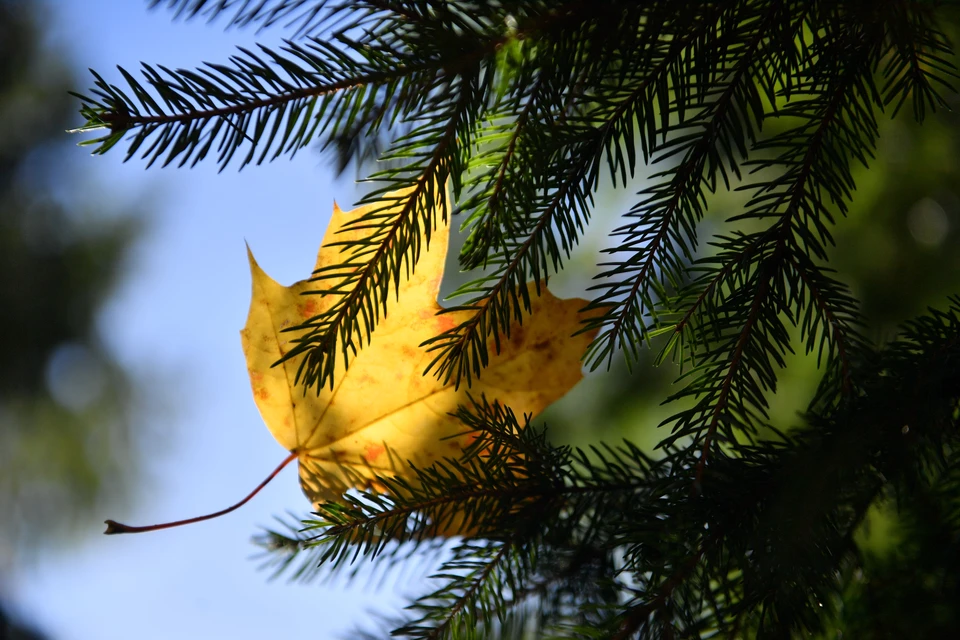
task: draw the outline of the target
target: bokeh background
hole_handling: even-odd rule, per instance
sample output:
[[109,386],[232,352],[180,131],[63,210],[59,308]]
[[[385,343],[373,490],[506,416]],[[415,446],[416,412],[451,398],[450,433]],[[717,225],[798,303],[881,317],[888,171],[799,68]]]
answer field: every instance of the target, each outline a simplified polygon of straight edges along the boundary
[[[232,518],[158,536],[102,536],[104,518],[148,524],[209,512],[239,500],[285,456],[263,425],[251,398],[238,335],[246,316],[250,286],[244,241],[249,242],[264,267],[280,281],[290,282],[308,275],[334,198],[348,206],[358,195],[349,178],[334,185],[332,169],[317,153],[305,152],[294,161],[218,175],[214,166],[145,171],[143,162],[123,163],[122,153],[94,158],[64,131],[81,123],[71,89],[82,93],[90,86],[88,66],[117,79],[116,64],[135,70],[142,59],[183,67],[226,58],[237,43],[252,47],[255,35],[196,23],[172,23],[170,13],[148,11],[145,2],[27,2],[0,0],[0,297],[0,343],[0,598],[6,617],[51,639],[282,637],[336,633],[371,606],[392,602],[390,594],[268,582],[269,574],[259,570],[251,537],[289,509],[303,515],[307,507],[292,467]],[[276,45],[286,33],[277,32],[258,39]]]
[[[335,637],[367,618],[371,610],[390,612],[419,589],[417,579],[303,585],[269,580],[249,538],[287,512],[302,516],[307,509],[293,469],[287,469],[250,504],[225,518],[185,528],[138,536],[101,536],[105,517],[141,525],[193,516],[229,505],[255,486],[285,455],[263,426],[251,398],[237,332],[245,320],[250,288],[244,244],[247,240],[262,266],[280,282],[289,283],[307,276],[334,200],[347,207],[360,195],[350,170],[338,178],[331,161],[313,150],[268,165],[218,173],[211,163],[189,169],[149,169],[136,159],[124,163],[121,149],[93,158],[65,130],[80,124],[77,100],[66,93],[88,89],[87,66],[118,82],[117,64],[133,71],[141,60],[181,68],[225,59],[236,45],[275,44],[292,34],[279,28],[259,33],[173,19],[166,10],[148,11],[146,2],[0,0],[0,637],[49,639]],[[919,128],[905,115],[882,123],[880,145],[872,168],[857,171],[857,202],[837,226],[834,263],[861,297],[870,335],[881,342],[894,335],[897,323],[960,290],[960,118],[944,111]],[[652,448],[662,434],[655,426],[677,409],[660,405],[677,373],[670,365],[654,368],[650,359],[629,373],[619,362],[591,376],[545,416],[557,441],[578,444],[628,438]],[[632,191],[599,194],[594,227],[555,286],[562,295],[583,295],[617,213],[629,207]],[[771,420],[783,429],[803,423],[798,414],[817,384],[816,363],[799,346],[772,402]],[[896,516],[878,506],[860,540],[864,550],[881,563],[898,541]],[[734,195],[718,194],[700,237],[719,230],[743,201]]]

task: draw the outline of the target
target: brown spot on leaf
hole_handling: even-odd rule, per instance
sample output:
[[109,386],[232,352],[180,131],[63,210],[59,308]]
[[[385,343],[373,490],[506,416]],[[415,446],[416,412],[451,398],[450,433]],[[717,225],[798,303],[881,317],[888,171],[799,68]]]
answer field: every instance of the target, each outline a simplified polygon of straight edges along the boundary
[[365,448],[365,452],[363,456],[367,462],[372,463],[385,451],[385,447],[380,445],[372,444],[368,444]]
[[313,317],[317,315],[318,307],[317,301],[312,298],[308,298],[305,302],[297,305],[299,314],[304,319]]
[[436,321],[439,332],[437,333],[450,331],[456,327],[456,323],[454,319],[451,315],[440,315],[436,317]]

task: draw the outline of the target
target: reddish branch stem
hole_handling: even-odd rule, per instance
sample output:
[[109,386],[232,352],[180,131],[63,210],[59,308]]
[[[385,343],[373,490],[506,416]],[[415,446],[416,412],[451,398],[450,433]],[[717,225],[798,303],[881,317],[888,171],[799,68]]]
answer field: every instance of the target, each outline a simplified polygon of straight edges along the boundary
[[216,518],[229,513],[244,505],[258,493],[285,467],[293,460],[298,457],[299,452],[295,451],[290,453],[274,471],[267,477],[249,494],[234,505],[214,513],[177,521],[145,526],[130,526],[111,520],[105,520],[107,527],[105,534],[139,533],[177,527]]

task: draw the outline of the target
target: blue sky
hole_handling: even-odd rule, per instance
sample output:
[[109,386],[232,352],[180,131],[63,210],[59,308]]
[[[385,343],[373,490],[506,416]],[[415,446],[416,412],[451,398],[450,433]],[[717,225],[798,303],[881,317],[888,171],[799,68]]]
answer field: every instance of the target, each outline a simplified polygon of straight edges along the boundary
[[[330,637],[361,619],[368,608],[394,608],[400,601],[394,590],[292,585],[258,571],[250,536],[288,510],[305,514],[309,506],[299,489],[294,466],[287,469],[249,505],[227,517],[181,529],[134,536],[102,536],[104,518],[145,525],[206,513],[231,504],[251,490],[286,454],[263,426],[251,397],[238,332],[245,321],[250,288],[244,240],[249,242],[261,265],[280,282],[288,283],[308,276],[335,197],[346,208],[358,195],[349,179],[334,185],[328,164],[312,150],[265,167],[231,168],[218,175],[212,163],[189,170],[145,168],[140,160],[123,164],[121,149],[98,158],[74,146],[74,165],[105,198],[121,201],[141,193],[152,210],[150,230],[134,255],[126,282],[102,316],[103,332],[120,359],[131,368],[163,383],[151,388],[151,404],[162,408],[142,417],[138,428],[153,435],[144,446],[149,450],[135,504],[125,511],[94,518],[71,547],[44,556],[19,576],[13,598],[21,614],[57,640],[196,638]],[[51,39],[66,50],[78,71],[91,67],[117,82],[117,63],[133,71],[141,61],[193,68],[201,61],[224,61],[236,44],[275,43],[285,34],[279,29],[261,35],[198,22],[172,23],[169,11],[147,11],[145,2],[105,0],[48,2],[55,29]]]

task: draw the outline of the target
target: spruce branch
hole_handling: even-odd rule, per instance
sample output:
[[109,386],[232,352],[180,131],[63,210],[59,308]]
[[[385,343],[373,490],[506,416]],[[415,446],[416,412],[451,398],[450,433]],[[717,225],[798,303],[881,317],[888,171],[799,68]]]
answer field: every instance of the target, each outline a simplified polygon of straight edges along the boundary
[[[333,386],[338,352],[348,366],[350,354],[369,342],[381,314],[386,314],[389,294],[399,286],[400,279],[414,270],[421,251],[421,241],[427,246],[439,220],[447,221],[445,185],[450,178],[456,191],[463,147],[469,144],[470,119],[476,104],[486,99],[487,79],[462,74],[450,82],[451,97],[439,105],[436,113],[424,118],[425,122],[398,142],[394,155],[413,161],[401,170],[384,172],[375,177],[388,185],[369,195],[363,202],[374,203],[372,209],[348,225],[348,229],[370,229],[365,239],[351,254],[345,263],[332,265],[314,274],[315,281],[335,280],[334,286],[311,292],[317,295],[336,295],[338,301],[326,312],[290,330],[303,332],[295,339],[296,345],[285,355],[284,360],[302,357],[297,377],[307,386]],[[401,192],[399,197],[389,197],[391,191]]]
[[[478,375],[488,361],[487,338],[492,335],[498,346],[502,334],[509,338],[509,326],[525,312],[530,313],[530,292],[538,295],[552,264],[554,271],[560,268],[562,251],[569,253],[571,244],[559,244],[554,235],[555,225],[563,237],[568,238],[582,228],[586,217],[588,195],[583,192],[573,175],[568,175],[536,218],[521,242],[510,242],[502,254],[491,260],[496,265],[493,274],[463,286],[455,295],[480,291],[474,298],[447,311],[470,311],[472,316],[459,325],[425,342],[428,351],[437,352],[427,369],[443,380],[453,380],[458,385],[464,381],[469,385],[473,375]],[[585,168],[585,161],[570,168],[570,173],[577,174]]]
[[[781,169],[781,175],[748,187],[755,192],[744,214],[733,219],[774,217],[775,222],[764,231],[721,239],[722,252],[718,257],[698,261],[704,272],[673,304],[687,309],[675,327],[676,334],[688,332],[683,340],[673,340],[667,348],[676,349],[681,343],[702,345],[702,354],[689,353],[689,362],[699,359],[706,363],[692,382],[673,398],[698,397],[697,406],[674,416],[674,432],[668,441],[691,436],[702,445],[701,470],[718,435],[723,443],[736,447],[738,431],[748,435],[766,415],[766,392],[775,389],[776,375],[771,362],[782,368],[791,341],[780,314],[790,309],[790,300],[810,295],[802,290],[804,279],[789,269],[792,255],[825,258],[824,242],[831,242],[827,224],[833,220],[823,198],[825,193],[842,211],[853,187],[849,163],[856,159],[865,165],[877,128],[868,106],[879,101],[872,86],[870,62],[878,44],[877,29],[815,43],[823,64],[837,65],[826,69],[813,66],[793,91],[807,91],[814,96],[784,109],[807,122],[756,146],[782,150],[777,158],[756,163],[762,169]],[[849,315],[850,304],[842,294],[833,315]],[[786,319],[795,324],[796,318],[791,311]],[[848,322],[848,331],[844,335],[855,329],[855,322]]]
[[797,318],[802,314],[803,318],[800,322],[801,335],[806,337],[805,346],[808,354],[816,350],[818,369],[822,366],[825,372],[813,405],[831,401],[831,396],[838,393],[841,397],[853,393],[852,368],[852,358],[866,348],[862,335],[862,321],[854,299],[847,287],[827,275],[826,269],[818,267],[805,254],[793,253],[790,257],[790,267],[801,284],[800,290],[807,295],[797,297]]
[[[527,91],[522,82],[518,82],[518,90],[501,109],[489,116],[489,122],[481,122],[475,137],[477,152],[470,163],[479,167],[490,165],[489,169],[472,181],[475,185],[485,180],[481,188],[475,188],[453,214],[464,219],[461,227],[472,228],[466,241],[460,255],[461,266],[466,269],[486,267],[491,252],[500,249],[503,243],[502,236],[498,233],[501,226],[511,227],[513,223],[504,201],[514,193],[514,181],[535,181],[538,174],[530,170],[535,159],[534,146],[529,140],[528,128],[535,126],[535,116],[549,118],[549,106],[545,109],[541,95],[550,78],[550,68],[538,72]],[[514,120],[511,116],[515,111],[520,111]],[[505,143],[497,145],[498,140],[505,138]]]
[[467,541],[454,550],[453,557],[442,566],[434,578],[443,580],[445,584],[431,593],[418,599],[409,609],[419,612],[422,616],[393,631],[395,635],[426,640],[462,637],[461,634],[475,631],[480,624],[487,624],[500,617],[507,606],[507,599],[523,579],[523,551],[509,541],[490,543]]
[[[714,191],[718,174],[729,187],[726,165],[739,178],[738,161],[748,158],[747,142],[753,142],[766,115],[763,100],[775,105],[778,76],[765,73],[807,24],[799,18],[780,34],[775,27],[782,24],[786,7],[778,1],[759,7],[754,15],[737,14],[731,21],[741,30],[729,38],[744,45],[726,48],[720,56],[727,73],[720,79],[709,78],[696,92],[706,104],[696,116],[671,127],[673,138],[658,146],[657,164],[682,154],[683,158],[677,166],[652,177],[667,179],[640,192],[644,199],[625,215],[636,220],[613,231],[617,244],[604,252],[615,255],[627,254],[626,259],[601,265],[611,267],[597,277],[609,281],[590,288],[601,291],[588,308],[604,311],[589,321],[587,328],[600,328],[600,332],[584,358],[595,368],[605,361],[608,367],[615,352],[621,349],[629,366],[639,358],[638,347],[650,340],[646,315],[656,313],[656,300],[668,296],[666,287],[678,288],[685,275],[683,260],[692,260],[696,244],[696,226],[704,212],[705,188]],[[691,129],[701,131],[694,133],[683,133]]]
[[[428,369],[443,379],[469,383],[473,375],[478,375],[487,362],[487,340],[491,335],[497,345],[503,334],[509,337],[509,324],[530,311],[530,290],[524,285],[532,279],[537,296],[543,279],[561,269],[589,218],[590,205],[604,158],[609,158],[610,174],[614,182],[633,174],[636,160],[633,133],[636,122],[640,119],[640,146],[646,158],[651,143],[646,132],[656,128],[648,121],[656,115],[645,107],[668,90],[668,81],[672,76],[674,87],[685,87],[679,78],[688,71],[685,60],[696,43],[701,49],[717,28],[717,18],[708,13],[691,28],[684,29],[680,37],[666,45],[660,61],[624,86],[621,69],[612,69],[609,82],[621,84],[621,88],[614,92],[615,84],[605,87],[612,96],[589,109],[578,119],[570,118],[563,127],[571,133],[570,142],[554,142],[558,149],[544,170],[529,172],[513,172],[522,177],[510,185],[526,195],[510,204],[524,206],[523,211],[514,211],[503,233],[493,232],[486,236],[474,235],[468,251],[486,256],[485,265],[493,267],[491,273],[462,287],[452,297],[472,296],[452,310],[469,310],[473,317],[424,344],[436,354]],[[533,196],[518,183],[530,174],[556,177],[545,185],[535,185]],[[495,229],[498,225],[492,220],[484,226]],[[682,104],[686,99],[681,95],[676,101]]]
[[288,28],[295,28],[298,34],[312,32],[316,26],[325,2],[320,0],[150,0],[150,8],[163,7],[173,12],[174,18],[188,20],[202,18],[209,22],[214,22],[228,13],[233,14],[225,19],[225,28],[236,27],[242,28],[256,24],[260,30],[279,24]]
[[[599,467],[582,451],[575,454],[565,447],[552,447],[545,438],[543,430],[530,426],[528,417],[522,425],[510,409],[481,398],[456,413],[476,439],[460,459],[446,459],[427,469],[416,469],[416,481],[385,477],[376,479],[385,488],[382,493],[363,492],[346,496],[347,504],[327,503],[319,506],[316,519],[307,521],[298,538],[298,548],[323,547],[322,561],[327,562],[351,550],[358,555],[377,557],[389,542],[423,542],[455,523],[456,529],[495,539],[497,530],[525,532],[539,519],[530,520],[531,513],[564,509],[578,526],[584,523],[579,510],[595,508],[602,493],[631,494],[644,482],[637,478],[658,467],[638,449],[627,443],[623,449],[594,450],[594,454],[605,462]],[[577,501],[580,506],[571,511],[567,499]]]
[[[693,555],[655,591],[651,599],[646,593],[637,604],[626,607],[620,627],[612,638],[616,640],[627,640],[636,634],[652,631],[648,626],[651,622],[650,616],[660,610],[672,596],[675,591],[694,572],[707,548],[703,547]],[[669,636],[673,633],[669,626],[664,632]]]
[[411,60],[382,51],[375,53],[350,41],[342,42],[344,51],[321,40],[311,40],[305,45],[289,42],[278,52],[261,46],[268,62],[244,48],[228,65],[209,65],[196,71],[143,66],[143,75],[158,95],[159,101],[132,75],[120,69],[135,98],[97,76],[92,98],[82,96],[82,113],[88,121],[78,132],[109,128],[111,133],[81,144],[94,146],[94,154],[103,154],[130,132],[126,159],[130,159],[146,144],[141,156],[151,164],[162,159],[164,166],[179,159],[179,166],[199,163],[215,146],[221,171],[242,147],[249,147],[239,166],[295,154],[322,133],[331,141],[347,133],[358,135],[366,129],[355,125],[360,122],[373,127],[385,120],[389,122],[414,109],[439,80],[437,73],[452,60]]
[[255,25],[258,31],[277,26],[292,30],[295,38],[330,33],[335,36],[351,33],[363,33],[365,37],[384,33],[380,29],[399,17],[412,24],[421,24],[429,11],[443,8],[443,3],[432,0],[353,0],[336,2],[332,0],[148,0],[151,8],[164,7],[173,13],[175,19],[191,20],[203,18],[210,23],[223,19],[225,28],[245,28]]
[[[639,38],[635,26],[646,20],[649,24],[657,12],[641,5],[611,2],[584,13],[580,22],[570,24],[569,33],[550,34],[529,45],[515,39],[516,49],[505,58],[512,80],[512,93],[491,116],[494,132],[500,128],[502,142],[489,150],[481,149],[475,160],[476,166],[490,165],[490,169],[475,176],[468,182],[473,192],[457,213],[466,216],[463,226],[472,230],[461,254],[461,266],[468,269],[487,265],[490,256],[503,251],[508,238],[518,238],[524,229],[519,222],[529,217],[528,212],[546,197],[543,176],[550,175],[550,158],[555,154],[561,157],[577,152],[577,147],[607,105],[593,104],[594,96],[586,87],[602,86],[621,95],[630,91],[623,78],[624,67],[645,62],[647,49],[657,41],[649,34]],[[633,172],[636,158],[632,128],[621,124],[630,121],[621,112],[616,136],[606,136],[613,178]],[[615,32],[629,39],[618,52],[621,57],[601,62],[611,56],[610,34]],[[632,102],[628,99],[619,102],[629,108]]]
[[[406,17],[374,6],[329,5],[322,12],[332,18],[350,10],[355,20],[327,38],[311,37],[303,44],[287,41],[279,52],[260,46],[268,61],[244,49],[226,65],[209,64],[196,71],[165,69],[144,65],[143,74],[160,99],[160,103],[134,76],[120,69],[133,97],[96,75],[92,98],[80,95],[85,123],[78,131],[110,130],[110,134],[81,143],[94,146],[94,153],[104,153],[131,132],[127,155],[130,159],[146,141],[154,139],[143,155],[151,163],[165,155],[164,165],[182,156],[180,165],[202,160],[216,142],[220,154],[218,160],[222,170],[245,143],[251,147],[241,165],[293,153],[310,143],[319,132],[325,135],[327,145],[349,146],[386,123],[393,124],[418,109],[423,113],[435,107],[442,80],[485,63],[508,39],[529,37],[565,15],[562,11],[539,15],[534,12],[517,34],[503,35],[501,26],[487,19],[470,19],[439,4],[427,2],[416,8],[423,15],[413,31]],[[268,131],[266,146],[256,158],[257,145]],[[355,40],[351,32],[358,30],[362,36]],[[450,21],[460,28],[452,32]]]
[[949,108],[940,90],[955,91],[951,81],[957,78],[956,67],[949,59],[951,49],[944,33],[935,27],[934,11],[935,3],[904,2],[893,3],[888,24],[889,43],[887,60],[882,71],[886,81],[882,90],[885,105],[894,104],[893,112],[895,116],[907,100],[911,100],[915,119],[922,122],[928,109],[934,111],[938,108]]

